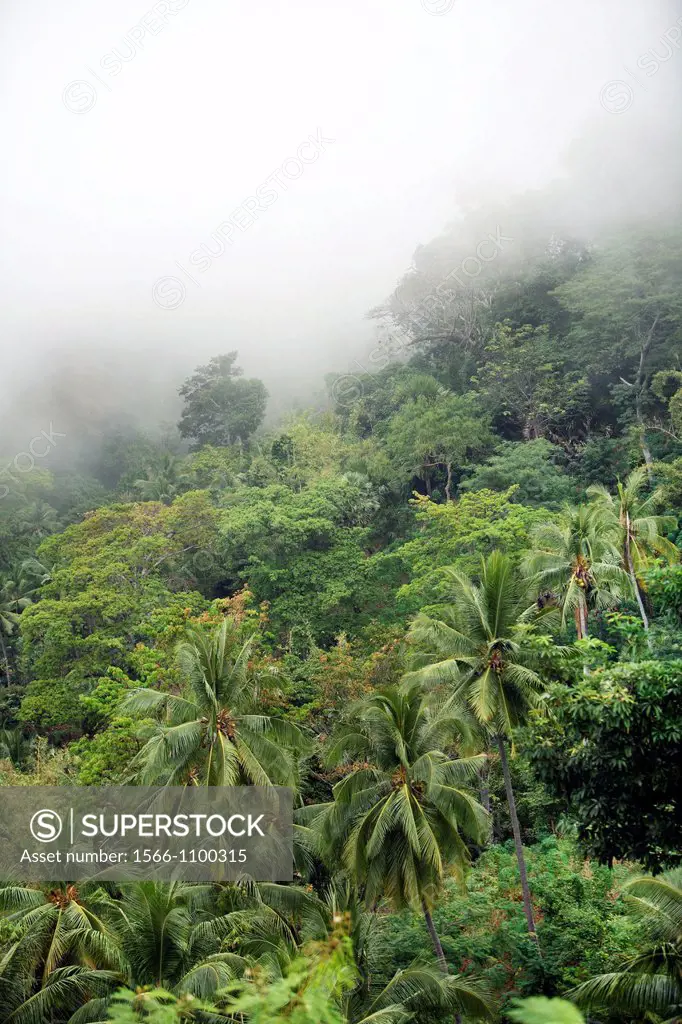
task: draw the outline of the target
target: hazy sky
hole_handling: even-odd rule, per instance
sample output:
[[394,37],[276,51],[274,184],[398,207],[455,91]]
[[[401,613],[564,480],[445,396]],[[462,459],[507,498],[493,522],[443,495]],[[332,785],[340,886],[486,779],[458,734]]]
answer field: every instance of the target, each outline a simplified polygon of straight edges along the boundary
[[[0,85],[2,245],[0,401],[6,416],[19,379],[45,380],[62,348],[79,349],[90,364],[146,351],[140,402],[211,354],[237,348],[246,371],[290,387],[340,368],[366,345],[372,329],[363,314],[392,290],[417,245],[437,234],[462,202],[539,185],[553,176],[567,147],[589,124],[636,123],[654,94],[638,61],[682,15],[682,4],[659,0],[382,0],[164,0],[146,7],[143,1],[3,0],[0,52]],[[232,241],[207,269],[197,253],[203,244],[220,253],[214,234],[221,225]],[[682,55],[675,49],[651,81],[660,85]],[[240,206],[246,197],[261,195],[254,223]],[[318,133],[330,142],[299,148]]]

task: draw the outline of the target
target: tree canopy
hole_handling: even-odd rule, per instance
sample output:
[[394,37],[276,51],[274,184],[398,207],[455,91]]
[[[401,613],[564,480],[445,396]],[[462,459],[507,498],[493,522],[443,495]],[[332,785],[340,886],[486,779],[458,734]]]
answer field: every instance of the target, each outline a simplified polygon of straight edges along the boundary
[[136,428],[121,415],[99,439],[45,468],[20,469],[9,452],[0,475],[0,784],[9,786],[287,786],[293,795],[293,881],[66,882],[4,880],[0,890],[0,1016],[10,1024],[188,1024],[314,1024],[432,1024],[436,1020],[585,1024],[581,1009],[608,1014],[609,1024],[670,1024],[679,1017],[680,750],[682,745],[682,442],[680,427],[682,228],[674,218],[575,234],[553,212],[553,193],[507,208],[467,211],[440,237],[422,246],[392,295],[370,312],[379,338],[359,373],[334,372],[297,410],[270,407],[264,382],[243,376],[236,350],[211,358],[178,387],[183,406],[177,427]]

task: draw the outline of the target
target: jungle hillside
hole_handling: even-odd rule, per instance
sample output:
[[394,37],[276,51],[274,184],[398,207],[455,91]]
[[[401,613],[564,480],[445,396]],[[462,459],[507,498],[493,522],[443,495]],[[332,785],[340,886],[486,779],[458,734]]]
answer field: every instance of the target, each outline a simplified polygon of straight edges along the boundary
[[614,224],[592,234],[529,232],[511,210],[475,209],[420,249],[393,293],[369,310],[377,341],[361,362],[326,376],[306,405],[284,411],[261,378],[244,373],[239,348],[225,346],[174,385],[178,422],[141,430],[122,418],[85,447],[52,422],[23,454],[5,449],[0,480],[0,782],[3,786],[152,784],[180,786],[285,785],[295,793],[295,882],[2,885],[0,892],[0,1018],[8,1024],[92,1024],[103,1021],[214,1024],[426,1024],[501,1020],[535,1024],[671,1024],[682,1015],[682,223],[671,216]]

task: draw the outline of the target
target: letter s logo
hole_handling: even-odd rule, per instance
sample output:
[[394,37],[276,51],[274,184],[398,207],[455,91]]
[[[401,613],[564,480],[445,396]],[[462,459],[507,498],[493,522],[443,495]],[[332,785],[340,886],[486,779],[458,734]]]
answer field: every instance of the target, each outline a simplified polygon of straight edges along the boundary
[[33,836],[37,841],[45,843],[54,841],[58,838],[62,830],[62,822],[58,813],[50,809],[41,809],[32,816],[30,823],[30,830]]

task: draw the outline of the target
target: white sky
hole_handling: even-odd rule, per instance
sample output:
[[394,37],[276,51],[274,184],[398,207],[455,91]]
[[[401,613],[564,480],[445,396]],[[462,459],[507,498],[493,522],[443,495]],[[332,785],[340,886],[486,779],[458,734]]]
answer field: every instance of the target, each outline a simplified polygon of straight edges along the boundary
[[[112,76],[100,62],[115,49],[128,55],[126,36],[153,8],[142,2],[3,0],[0,51],[0,197],[2,225],[0,304],[3,320],[0,398],[6,411],[14,380],[29,373],[36,379],[47,373],[45,355],[76,344],[96,359],[105,349],[149,351],[149,375],[179,377],[209,355],[237,347],[247,372],[263,376],[270,386],[344,368],[352,352],[363,349],[372,330],[363,315],[392,289],[417,245],[440,231],[462,200],[490,190],[509,192],[543,183],[552,175],[565,148],[591,121],[614,117],[599,105],[599,89],[658,41],[682,8],[662,0],[458,0],[442,17],[429,14],[418,0],[190,0]],[[156,280],[174,274],[220,223],[317,129],[335,141],[244,234],[193,284],[186,280],[186,300],[176,309],[160,309],[151,299]],[[67,108],[63,90],[77,79],[96,89],[96,104],[80,115]],[[451,0],[423,0],[442,8]]]

